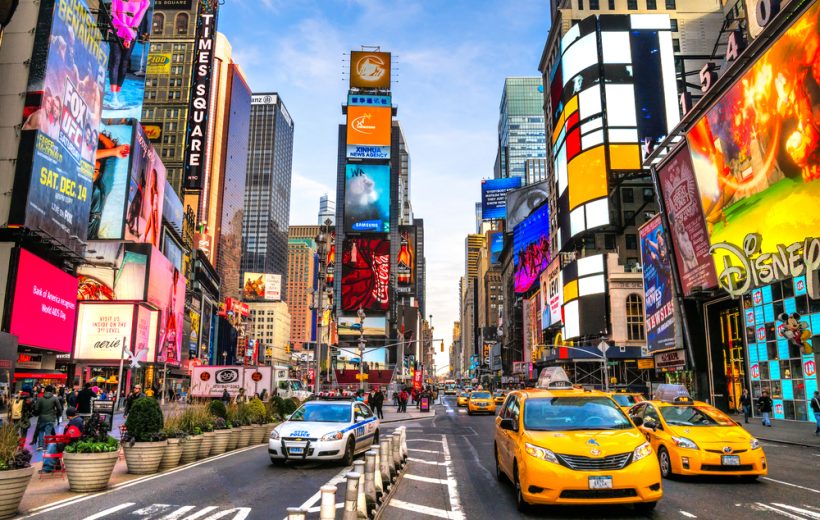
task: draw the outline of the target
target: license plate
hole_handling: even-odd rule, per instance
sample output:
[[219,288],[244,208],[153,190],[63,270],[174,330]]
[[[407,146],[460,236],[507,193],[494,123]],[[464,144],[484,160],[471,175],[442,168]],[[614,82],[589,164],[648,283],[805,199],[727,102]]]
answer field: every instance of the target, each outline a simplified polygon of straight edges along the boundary
[[722,465],[729,466],[736,466],[740,465],[740,457],[737,455],[723,455],[721,458]]
[[289,453],[292,454],[303,454],[304,450],[304,448],[300,447],[292,447],[294,448],[289,448]]
[[612,476],[593,476],[589,478],[589,489],[612,489]]
[[478,403],[478,406],[481,407],[486,407],[489,405],[485,403]]

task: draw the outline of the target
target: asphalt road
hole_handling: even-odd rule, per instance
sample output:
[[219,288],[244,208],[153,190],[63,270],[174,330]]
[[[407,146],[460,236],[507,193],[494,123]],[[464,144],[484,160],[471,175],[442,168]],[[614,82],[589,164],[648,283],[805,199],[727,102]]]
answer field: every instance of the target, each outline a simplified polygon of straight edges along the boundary
[[[456,406],[453,398],[446,398],[435,419],[408,426],[408,438],[411,458],[407,472],[383,518],[394,520],[438,518],[496,519],[519,518],[644,518],[629,507],[540,507],[527,516],[517,513],[512,485],[508,482],[500,483],[495,479],[493,449],[494,416],[468,416]],[[689,478],[664,481],[664,497],[649,518],[664,519],[723,519],[727,518],[760,519],[787,518],[795,520],[820,520],[820,450],[769,443],[763,445],[770,465],[769,476],[754,483],[742,483],[732,478]]]

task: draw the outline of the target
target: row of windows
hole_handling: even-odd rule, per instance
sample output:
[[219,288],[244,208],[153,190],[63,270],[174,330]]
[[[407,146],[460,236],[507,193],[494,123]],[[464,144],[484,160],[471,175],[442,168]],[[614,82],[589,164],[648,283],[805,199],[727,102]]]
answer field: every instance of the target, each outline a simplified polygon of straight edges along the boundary
[[[645,0],[646,10],[658,10],[658,0]],[[600,9],[601,0],[588,0],[589,9],[594,10]],[[666,10],[676,10],[676,0],[664,0]],[[627,0],[627,8],[630,10],[638,10],[638,0]],[[616,8],[615,0],[608,0],[608,6],[609,10],[615,10]],[[583,10],[585,9],[585,0],[577,0],[578,9]]]
[[[174,17],[173,29],[169,26],[169,34],[183,35],[187,34],[190,19],[189,14],[182,12],[184,13],[179,13]],[[152,19],[152,34],[156,36],[165,34],[166,20],[165,13],[155,12]]]

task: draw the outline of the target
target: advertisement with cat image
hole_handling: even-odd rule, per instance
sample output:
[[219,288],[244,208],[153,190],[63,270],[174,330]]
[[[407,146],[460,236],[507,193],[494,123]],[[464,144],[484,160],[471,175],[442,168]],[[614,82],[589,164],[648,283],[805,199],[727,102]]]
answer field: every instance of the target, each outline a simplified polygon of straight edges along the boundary
[[386,233],[390,231],[390,167],[386,164],[346,164],[345,198],[344,202],[345,216],[345,231],[356,232],[365,232]]

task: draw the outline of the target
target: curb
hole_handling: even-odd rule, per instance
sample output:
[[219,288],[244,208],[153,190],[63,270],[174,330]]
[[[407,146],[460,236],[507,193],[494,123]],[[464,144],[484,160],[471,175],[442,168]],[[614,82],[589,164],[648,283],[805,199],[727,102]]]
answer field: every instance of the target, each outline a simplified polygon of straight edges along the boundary
[[[385,512],[393,496],[397,492],[398,487],[402,480],[405,472],[403,467],[402,472],[398,475],[394,483],[391,485],[390,490],[386,496],[382,496],[381,502],[378,507],[374,511],[374,516],[372,520],[381,520],[382,516]],[[406,463],[405,466],[406,469]]]
[[799,447],[803,447],[816,449],[820,449],[820,446],[813,444],[809,444],[792,441],[788,441],[784,440],[774,439],[755,436],[759,441],[763,441],[773,443]]
[[380,424],[386,424],[402,422],[418,420],[423,420],[435,418],[438,415],[434,414],[429,416],[421,417],[410,417],[399,419],[395,419],[383,421],[380,421]]

